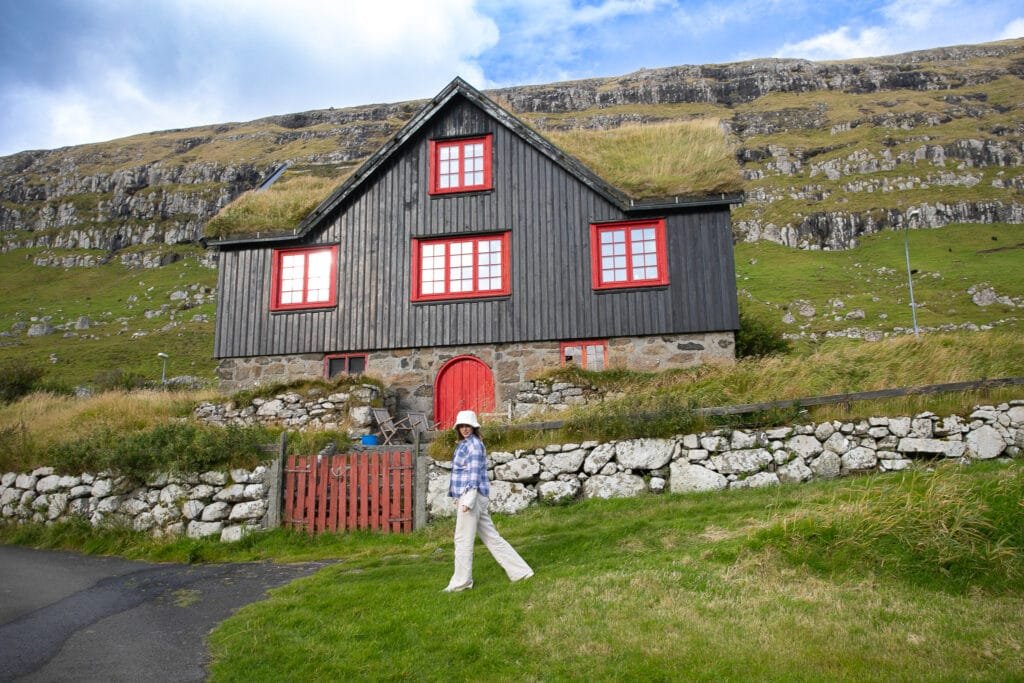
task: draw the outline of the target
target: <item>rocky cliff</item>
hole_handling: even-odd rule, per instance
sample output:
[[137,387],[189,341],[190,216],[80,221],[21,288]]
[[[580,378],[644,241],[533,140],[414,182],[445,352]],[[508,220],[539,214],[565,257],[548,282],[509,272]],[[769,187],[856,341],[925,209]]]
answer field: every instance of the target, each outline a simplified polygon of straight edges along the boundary
[[[645,70],[621,77],[495,90],[489,94],[540,129],[599,128],[680,118],[716,118],[737,144],[736,158],[746,177],[748,200],[735,214],[736,240],[770,240],[795,247],[839,249],[854,246],[859,235],[893,227],[932,227],[954,222],[1024,222],[1024,39],[982,45],[942,48],[882,58],[822,63],[799,60],[759,60],[723,65],[686,66]],[[114,254],[130,245],[198,243],[205,223],[238,194],[253,188],[284,161],[324,176],[349,168],[371,153],[422,105],[420,101],[283,115],[250,122],[146,134],[100,144],[21,153],[0,158],[0,250],[44,246],[65,249],[98,249]]]

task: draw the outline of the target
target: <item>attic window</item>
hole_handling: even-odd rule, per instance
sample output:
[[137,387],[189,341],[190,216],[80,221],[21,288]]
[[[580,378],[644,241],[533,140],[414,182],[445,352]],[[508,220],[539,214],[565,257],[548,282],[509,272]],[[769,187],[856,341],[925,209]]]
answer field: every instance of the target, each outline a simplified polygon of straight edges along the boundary
[[338,250],[337,246],[320,247],[282,250],[274,250],[272,258],[272,289],[271,310],[288,310],[310,308],[332,307],[336,305],[337,293],[337,272]]
[[460,298],[471,298],[508,295],[510,291],[509,262],[509,232],[468,237],[413,240],[413,301],[421,301]]
[[664,219],[650,221],[623,222],[591,224],[592,285],[594,289],[607,289],[668,285],[667,250]]
[[492,134],[480,137],[441,141],[430,141],[430,194],[443,194],[472,191],[487,190],[492,188],[491,170],[491,150]]

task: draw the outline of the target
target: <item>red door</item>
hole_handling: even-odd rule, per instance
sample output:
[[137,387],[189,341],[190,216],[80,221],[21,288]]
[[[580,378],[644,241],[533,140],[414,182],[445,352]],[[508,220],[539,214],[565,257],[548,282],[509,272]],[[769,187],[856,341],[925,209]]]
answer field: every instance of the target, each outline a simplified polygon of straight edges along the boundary
[[435,381],[434,394],[434,418],[443,430],[452,427],[459,410],[474,410],[479,415],[494,411],[494,380],[490,368],[478,358],[466,355],[455,358],[447,362],[440,370]]

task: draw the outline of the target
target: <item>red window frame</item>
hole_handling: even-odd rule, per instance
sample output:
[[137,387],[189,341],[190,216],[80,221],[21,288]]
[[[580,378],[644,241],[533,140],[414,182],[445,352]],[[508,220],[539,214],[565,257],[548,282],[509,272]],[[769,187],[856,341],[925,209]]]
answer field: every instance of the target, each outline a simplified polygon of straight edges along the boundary
[[[412,301],[428,301],[505,296],[510,295],[510,231],[503,232],[439,238],[414,238],[412,242]],[[498,265],[493,263],[493,251],[480,252],[481,243],[499,241],[500,256]],[[462,288],[458,291],[452,292],[453,274],[471,276],[458,278]],[[500,278],[498,289],[488,287],[494,283],[489,281],[486,288],[481,286],[484,279],[492,280]],[[464,249],[467,243],[472,245],[468,266]],[[459,245],[462,252],[453,254],[453,245]],[[489,268],[485,277],[481,278],[483,266]],[[472,283],[467,289],[465,284],[468,278]],[[428,275],[433,275],[426,283],[423,278]],[[432,263],[425,263],[424,258],[431,259]],[[459,257],[457,262],[453,262],[453,257]],[[489,262],[481,264],[481,259]]]
[[[560,350],[561,364],[563,367],[571,362],[568,358],[567,350],[573,348],[578,348],[580,351],[580,367],[584,369],[601,370],[607,369],[608,365],[608,345],[607,340],[583,340],[579,341],[560,342]],[[588,361],[589,355],[587,351],[589,347],[600,347],[602,356],[601,363],[599,368],[588,367]]]
[[[488,190],[492,189],[492,134],[481,136],[448,140],[430,140],[429,145],[429,194],[437,195]],[[466,183],[466,171],[465,165],[467,148],[478,144],[482,145],[481,156],[474,155],[470,157],[478,161],[481,167],[471,172],[480,174],[480,181]],[[456,158],[443,159],[444,155],[456,151]],[[456,185],[449,184],[453,176],[457,181]],[[447,177],[449,181],[446,187],[442,175]]]
[[[332,360],[345,359],[345,369],[343,373],[337,373],[346,375],[357,374],[364,374],[368,363],[367,354],[363,353],[344,353],[340,354],[329,354],[324,357],[323,375],[327,379],[331,379],[330,366]],[[350,361],[357,358],[363,360],[363,371],[356,373],[352,373],[350,369]]]
[[[592,285],[594,290],[663,286],[669,284],[666,232],[664,218],[634,221],[620,221],[591,224],[591,263]],[[615,241],[610,243],[602,241],[607,238]],[[633,258],[641,259],[638,264]],[[637,233],[650,230],[654,232]],[[652,275],[651,268],[656,269]]]
[[[271,294],[271,311],[277,311],[335,307],[337,302],[338,245],[274,250],[272,255]],[[309,268],[311,255],[328,253],[330,257],[328,291],[327,299],[311,300]],[[290,269],[284,265],[286,257],[303,256],[302,275],[302,290],[297,301],[284,302],[284,293],[282,289],[289,281],[288,275]],[[298,292],[296,288],[289,292]]]

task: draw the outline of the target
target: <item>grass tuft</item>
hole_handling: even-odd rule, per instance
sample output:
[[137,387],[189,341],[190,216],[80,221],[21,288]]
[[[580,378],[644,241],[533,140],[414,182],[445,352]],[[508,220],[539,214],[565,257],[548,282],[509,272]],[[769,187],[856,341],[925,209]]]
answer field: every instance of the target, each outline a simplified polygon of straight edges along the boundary
[[293,176],[288,177],[286,172],[286,176],[264,191],[249,191],[241,195],[206,224],[205,235],[212,239],[223,239],[236,235],[268,234],[290,232],[325,199],[346,177]]

